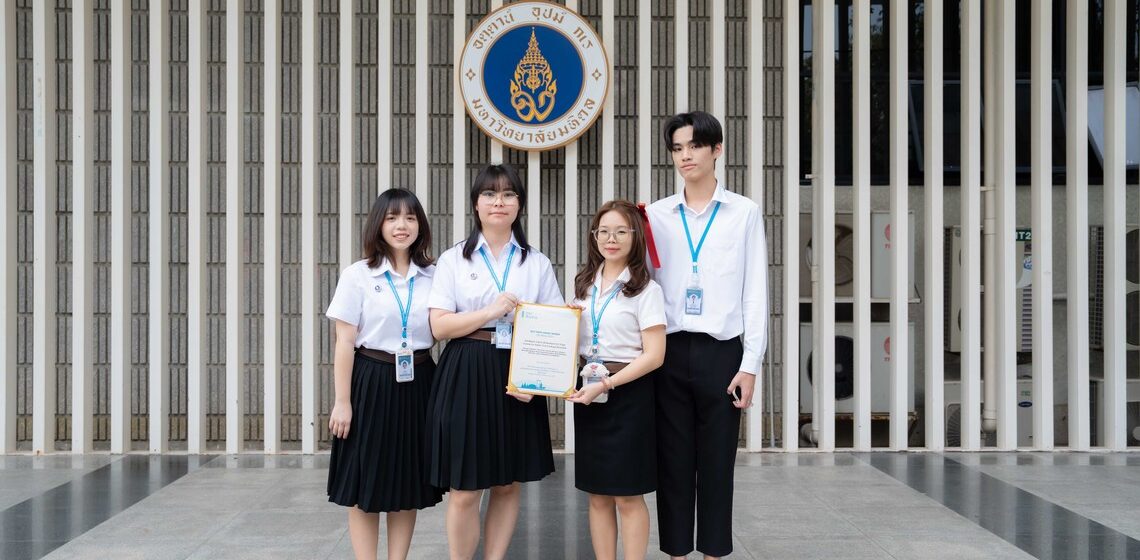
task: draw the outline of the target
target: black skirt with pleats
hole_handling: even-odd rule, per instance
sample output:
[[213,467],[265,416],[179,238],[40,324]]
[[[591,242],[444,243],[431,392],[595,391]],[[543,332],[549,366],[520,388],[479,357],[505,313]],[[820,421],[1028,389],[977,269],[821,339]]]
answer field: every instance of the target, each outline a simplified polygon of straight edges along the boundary
[[441,489],[477,490],[519,482],[540,480],[554,471],[546,398],[536,396],[530,403],[524,403],[505,393],[509,368],[510,350],[498,350],[488,342],[462,338],[451,340],[442,353],[428,404],[427,434],[428,482]]
[[373,513],[420,509],[435,505],[442,500],[442,491],[428,484],[425,478],[424,449],[427,404],[436,366],[431,360],[415,365],[415,378],[412,382],[397,383],[394,366],[356,353],[354,362],[351,383],[352,420],[347,438],[333,438],[327,490],[330,502],[345,506],[356,506],[364,511]]

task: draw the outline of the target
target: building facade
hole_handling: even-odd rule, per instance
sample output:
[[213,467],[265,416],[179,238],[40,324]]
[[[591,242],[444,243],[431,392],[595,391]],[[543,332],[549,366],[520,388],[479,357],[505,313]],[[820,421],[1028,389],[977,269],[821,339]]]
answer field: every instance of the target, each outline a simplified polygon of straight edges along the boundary
[[[1127,328],[1140,313],[1137,279],[1119,263],[1140,259],[1135,158],[1140,131],[1136,0],[1025,2],[726,0],[567,0],[604,38],[612,66],[609,101],[600,120],[573,145],[541,153],[518,152],[490,141],[467,117],[455,90],[455,62],[469,31],[501,0],[154,0],[5,0],[2,23],[3,303],[6,336],[0,345],[4,381],[0,428],[4,451],[318,451],[328,446],[327,416],[332,407],[332,331],[323,315],[340,270],[359,257],[360,228],[376,193],[388,187],[412,188],[427,204],[437,255],[469,231],[467,188],[487,162],[507,161],[525,176],[531,193],[526,220],[531,242],[550,257],[564,289],[585,257],[584,234],[595,208],[612,197],[649,202],[679,187],[659,134],[663,119],[682,110],[707,109],[725,122],[727,146],[719,174],[726,187],[758,201],[766,216],[772,297],[769,345],[758,406],[748,411],[740,440],[749,449],[1094,447],[1118,449],[1137,444],[1139,341]],[[550,402],[552,434],[569,451],[574,441],[562,402]],[[992,260],[994,302],[981,302],[983,254]],[[983,323],[998,350],[982,360]],[[1021,267],[1027,256],[1045,256],[1049,266]],[[1031,250],[1015,238],[1018,230],[1031,230]]]

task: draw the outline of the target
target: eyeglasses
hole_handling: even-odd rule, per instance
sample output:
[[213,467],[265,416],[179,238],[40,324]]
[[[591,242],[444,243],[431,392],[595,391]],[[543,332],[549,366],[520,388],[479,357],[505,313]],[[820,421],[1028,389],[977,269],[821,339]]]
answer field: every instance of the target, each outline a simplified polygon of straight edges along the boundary
[[601,242],[613,239],[619,242],[623,242],[627,239],[631,232],[631,230],[622,228],[612,230],[601,228],[600,229],[592,230],[592,234],[597,241]]
[[487,203],[493,203],[499,200],[506,205],[514,204],[519,202],[519,194],[513,191],[503,191],[485,190],[478,193],[481,200]]

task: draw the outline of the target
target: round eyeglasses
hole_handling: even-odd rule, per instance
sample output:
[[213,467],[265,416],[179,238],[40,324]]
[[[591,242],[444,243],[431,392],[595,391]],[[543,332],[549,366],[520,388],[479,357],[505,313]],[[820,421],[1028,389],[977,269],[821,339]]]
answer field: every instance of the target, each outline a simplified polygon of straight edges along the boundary
[[484,190],[479,193],[480,199],[488,203],[493,203],[500,200],[504,204],[513,204],[519,202],[519,194],[513,191],[504,191]]
[[624,242],[631,233],[631,230],[622,228],[611,230],[603,228],[598,228],[600,229],[592,230],[592,234],[597,241],[602,242],[613,239],[619,242]]

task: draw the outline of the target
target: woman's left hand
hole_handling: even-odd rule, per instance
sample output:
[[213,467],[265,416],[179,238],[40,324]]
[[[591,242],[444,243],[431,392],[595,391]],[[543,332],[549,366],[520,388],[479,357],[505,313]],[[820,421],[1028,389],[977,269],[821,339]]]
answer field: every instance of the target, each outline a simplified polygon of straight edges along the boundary
[[577,404],[587,405],[591,404],[596,398],[607,390],[603,383],[591,383],[587,384],[573,395],[566,399]]
[[506,393],[507,394],[524,403],[528,403],[532,401],[533,395],[516,392],[507,390]]

